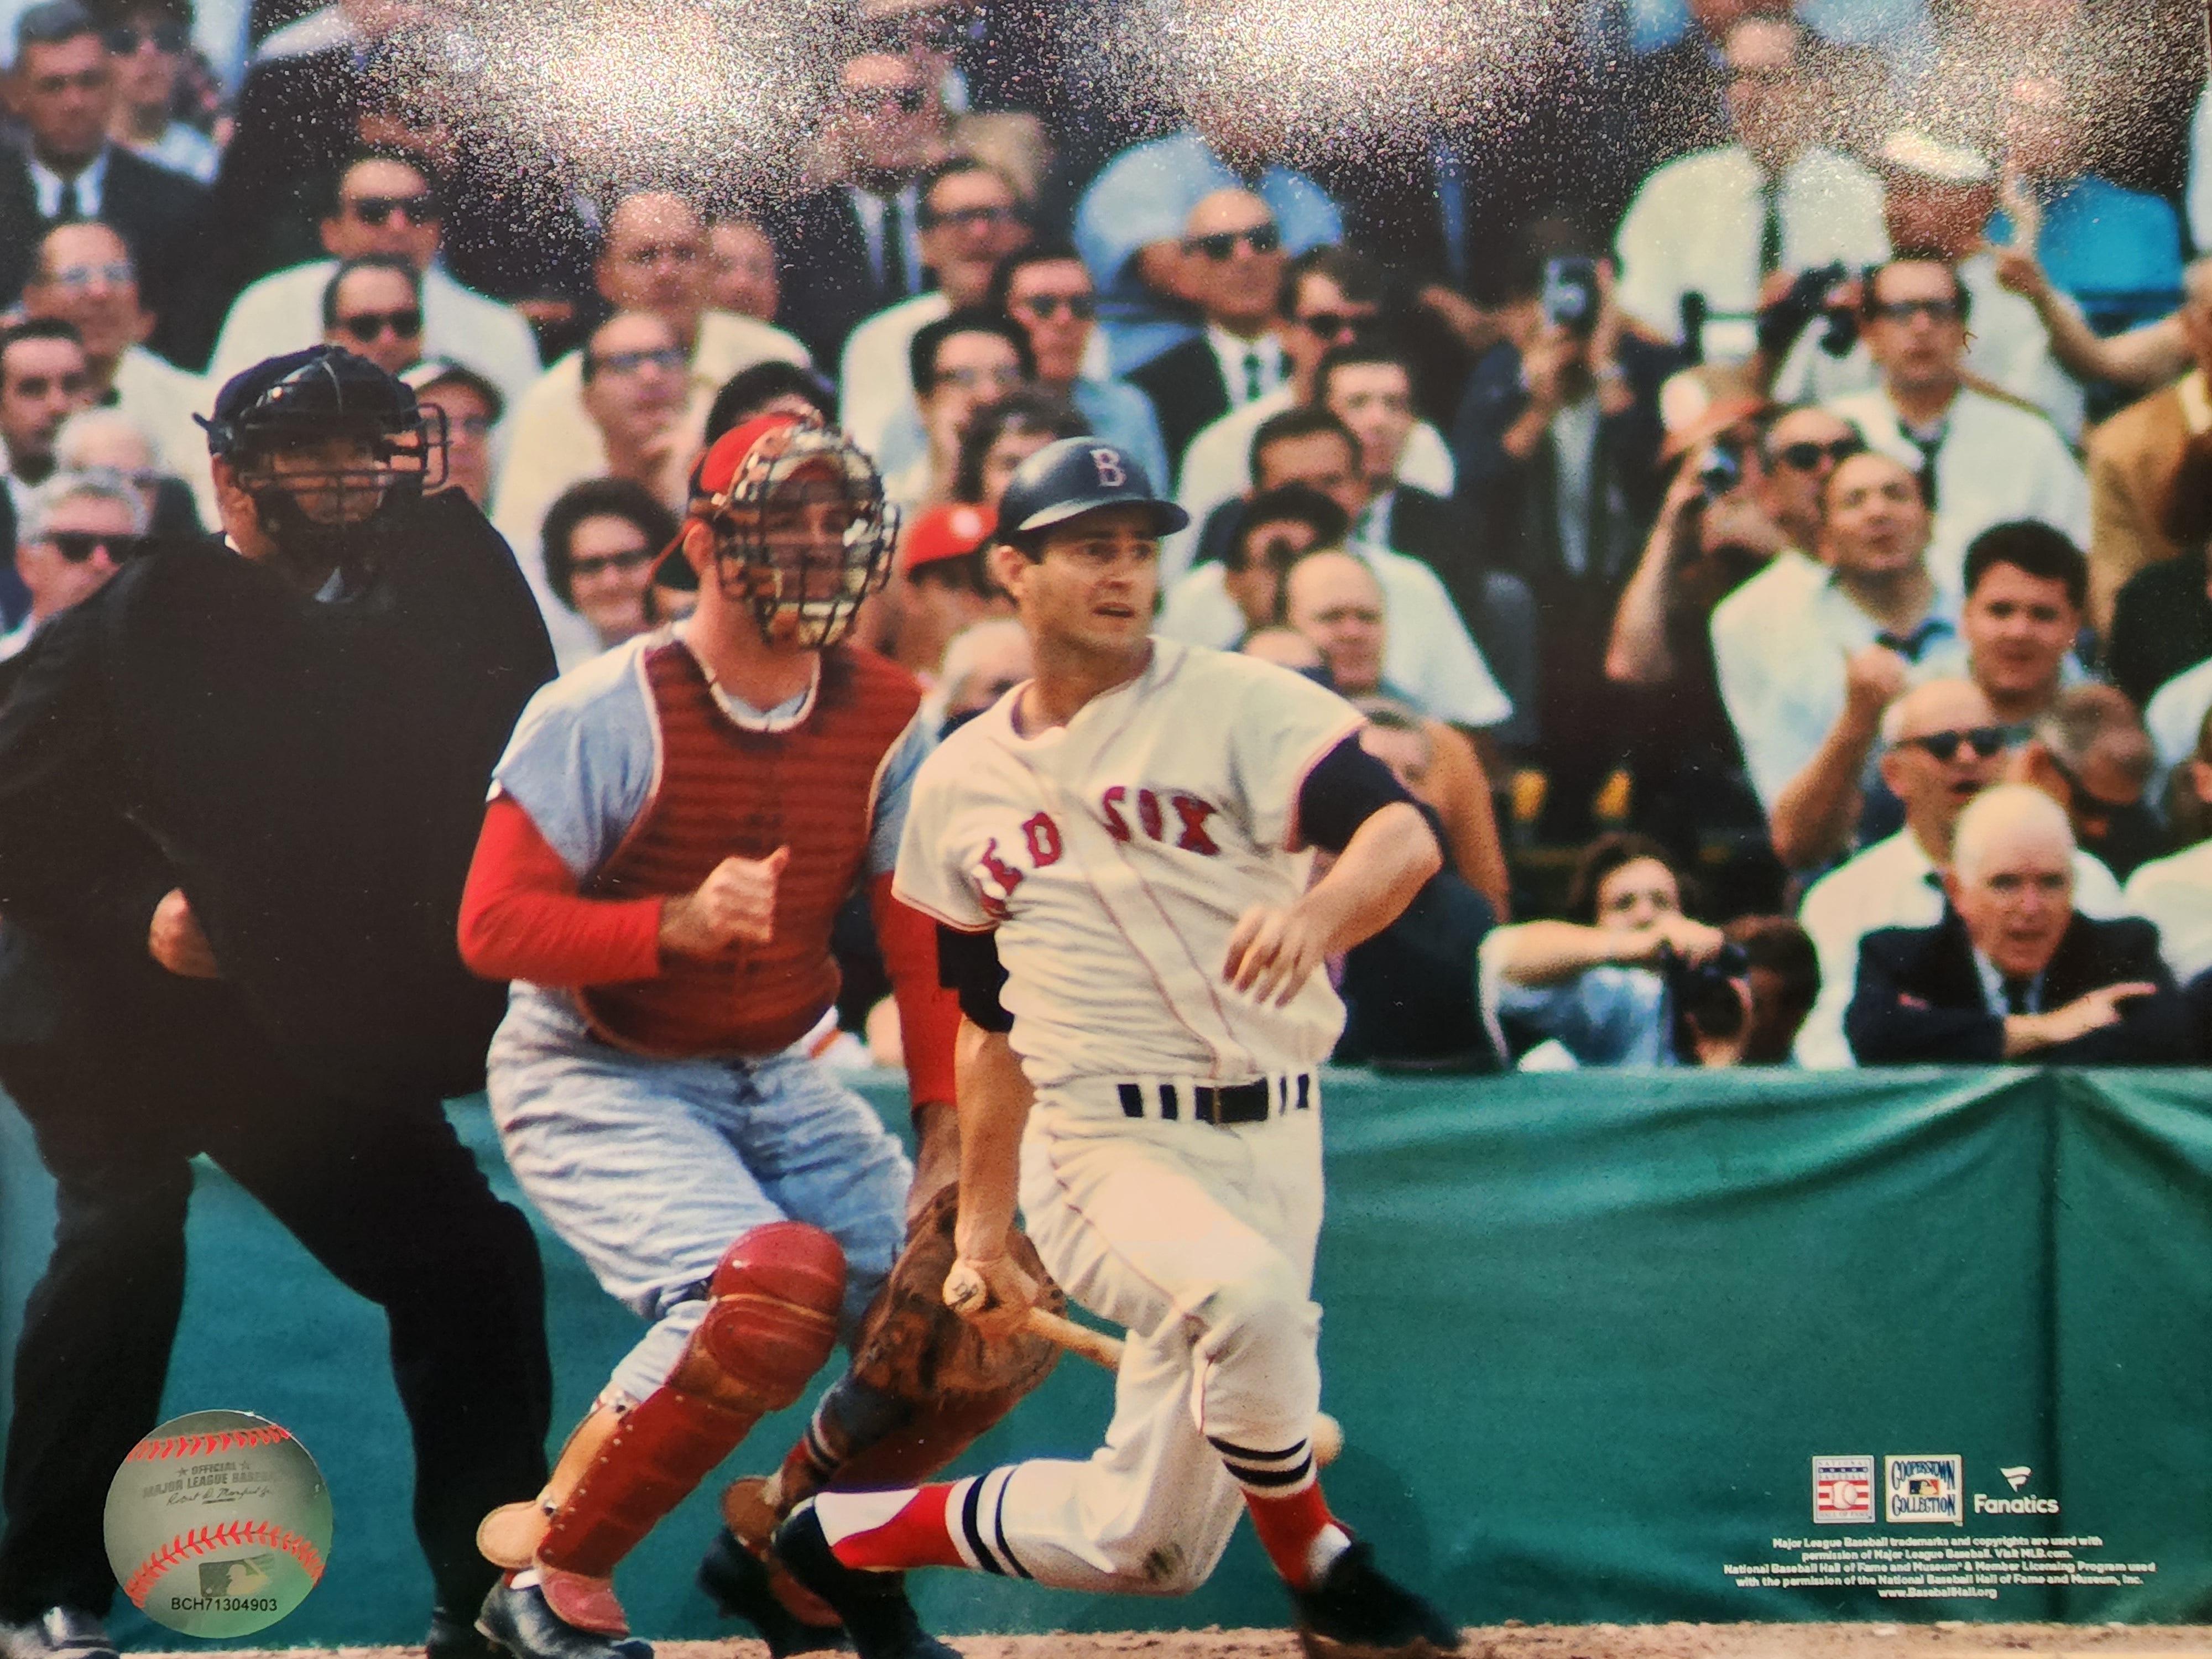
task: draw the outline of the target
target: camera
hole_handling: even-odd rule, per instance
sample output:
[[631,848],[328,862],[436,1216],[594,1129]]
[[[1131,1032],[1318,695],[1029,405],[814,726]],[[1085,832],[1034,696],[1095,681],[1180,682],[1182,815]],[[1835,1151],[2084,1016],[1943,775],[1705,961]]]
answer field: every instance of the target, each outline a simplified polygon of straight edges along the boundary
[[1595,262],[1589,258],[1568,256],[1547,259],[1543,268],[1539,304],[1545,321],[1586,338],[1595,331],[1598,307],[1597,276]]
[[1675,1022],[1674,1044],[1678,1054],[1694,1056],[1696,1036],[1728,1040],[1741,1031],[1747,1013],[1737,985],[1747,978],[1751,963],[1743,947],[1731,940],[1703,963],[1692,963],[1668,946],[1662,950],[1660,964]]
[[1711,445],[1698,475],[1702,494],[1708,503],[1717,501],[1741,485],[1743,475],[1743,456],[1740,445],[1721,439]]

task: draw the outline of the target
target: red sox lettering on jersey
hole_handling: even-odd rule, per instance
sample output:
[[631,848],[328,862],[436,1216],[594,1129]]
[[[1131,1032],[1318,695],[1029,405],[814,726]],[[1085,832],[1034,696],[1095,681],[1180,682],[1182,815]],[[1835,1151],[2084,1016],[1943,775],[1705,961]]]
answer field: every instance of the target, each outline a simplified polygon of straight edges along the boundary
[[[1139,833],[1151,841],[1202,856],[1217,856],[1221,849],[1205,827],[1219,809],[1189,792],[1115,784],[1100,793],[1097,809],[1102,826],[1116,842],[1128,842]],[[1006,920],[1014,891],[1024,877],[1023,864],[1011,864],[1000,853],[996,837],[988,842],[972,874],[986,911],[996,921]],[[1065,854],[1065,838],[1050,813],[1040,810],[1020,825],[1021,849],[1027,868],[1043,869],[1057,863]]]
[[1289,905],[1304,891],[1309,866],[1296,830],[1296,795],[1307,770],[1360,721],[1334,694],[1268,664],[1155,640],[1153,661],[1138,679],[1092,700],[1067,725],[1025,736],[1013,725],[1010,698],[957,732],[919,772],[896,884],[908,902],[957,929],[993,930],[1012,978],[1006,994],[1017,1051],[1039,1086],[1066,1076],[1138,1074],[1238,1077],[1304,1068],[1328,1054],[1341,1019],[1341,1004],[1317,975],[1285,1010],[1261,1006],[1221,981],[1228,939],[1243,910],[1255,902]]

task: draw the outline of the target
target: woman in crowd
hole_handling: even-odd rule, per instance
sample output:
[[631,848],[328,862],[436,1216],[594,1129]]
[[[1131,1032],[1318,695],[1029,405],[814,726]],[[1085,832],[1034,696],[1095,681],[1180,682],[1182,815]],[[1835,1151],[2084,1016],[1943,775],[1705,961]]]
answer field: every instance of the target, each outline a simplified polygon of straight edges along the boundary
[[547,577],[553,593],[591,625],[603,647],[611,647],[667,620],[651,580],[654,561],[677,534],[674,517],[641,486],[626,480],[602,478],[577,484],[562,495],[548,512],[543,532]]

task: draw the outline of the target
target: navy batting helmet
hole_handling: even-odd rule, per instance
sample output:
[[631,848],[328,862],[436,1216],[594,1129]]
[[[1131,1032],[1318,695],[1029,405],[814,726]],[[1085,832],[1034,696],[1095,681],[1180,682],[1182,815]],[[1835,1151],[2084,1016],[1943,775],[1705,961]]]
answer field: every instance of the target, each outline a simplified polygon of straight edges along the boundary
[[1144,468],[1127,450],[1105,440],[1087,436],[1057,441],[1029,457],[1012,474],[1000,501],[998,526],[1000,537],[1015,537],[1042,531],[1088,512],[1109,507],[1139,507],[1150,511],[1152,534],[1163,534],[1187,527],[1190,518],[1180,507],[1156,495]]

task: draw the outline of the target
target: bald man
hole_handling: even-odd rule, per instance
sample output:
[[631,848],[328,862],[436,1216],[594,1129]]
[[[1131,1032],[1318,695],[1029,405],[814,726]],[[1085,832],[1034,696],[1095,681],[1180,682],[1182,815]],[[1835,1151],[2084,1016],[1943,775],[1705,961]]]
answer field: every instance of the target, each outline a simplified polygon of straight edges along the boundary
[[2190,1064],[2199,1057],[2192,1020],[2160,954],[2156,927],[2137,918],[2094,921],[2075,909],[2074,839],[2064,810],[2040,789],[2002,783],[1979,794],[1959,817],[1943,884],[1949,908],[1933,927],[1879,929],[1862,944],[1856,987],[1844,1024],[1851,1048],[1862,1064],[2016,1062],[2086,1066]]
[[[1794,1052],[1800,1066],[1845,1068],[1855,1063],[1843,1031],[1863,938],[1875,929],[1934,927],[1945,909],[1937,872],[1951,861],[1954,830],[1966,805],[1999,777],[2005,761],[2004,734],[1986,693],[1969,680],[1946,678],[1912,687],[1891,704],[1881,721],[1881,777],[1905,807],[1905,828],[1867,848],[1816,883],[1803,900],[1799,918],[1819,951],[1821,992],[1798,1037]],[[2090,916],[2124,915],[2125,908],[2116,878],[2092,855],[2077,850],[2074,856],[2074,903]]]
[[1159,354],[1127,377],[1153,401],[1169,458],[1177,469],[1193,436],[1216,420],[1274,392],[1290,374],[1290,365],[1279,334],[1278,299],[1285,258],[1280,229],[1268,204],[1250,191],[1232,188],[1215,191],[1201,198],[1187,215],[1175,262],[1178,290],[1203,319],[1202,334]]
[[1285,578],[1285,610],[1289,625],[1318,650],[1333,687],[1349,699],[1386,697],[1402,704],[1427,744],[1428,761],[1420,783],[1407,786],[1442,821],[1453,866],[1462,879],[1485,897],[1500,920],[1510,915],[1510,878],[1494,816],[1487,778],[1470,740],[1458,730],[1432,717],[1382,678],[1387,635],[1384,594],[1376,578],[1362,560],[1338,550],[1319,550],[1300,557]]

